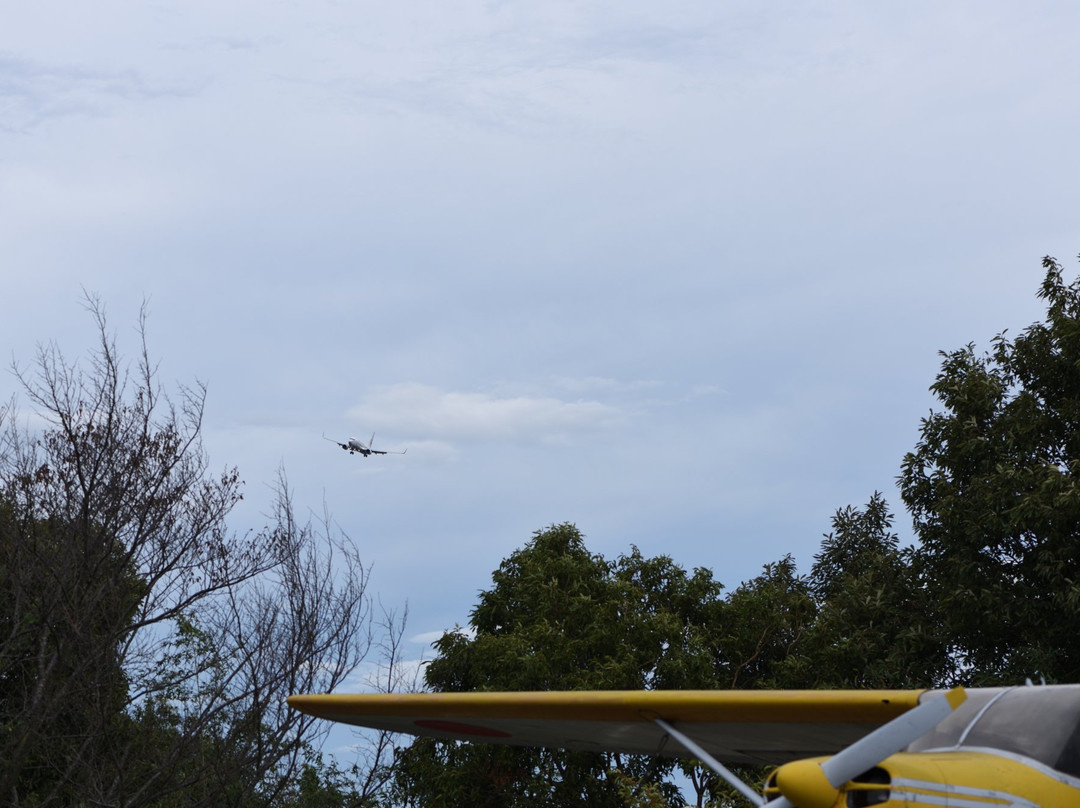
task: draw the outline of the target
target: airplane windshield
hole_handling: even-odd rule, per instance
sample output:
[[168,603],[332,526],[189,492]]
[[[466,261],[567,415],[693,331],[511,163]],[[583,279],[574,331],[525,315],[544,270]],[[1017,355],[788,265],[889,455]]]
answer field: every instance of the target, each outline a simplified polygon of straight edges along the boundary
[[967,701],[936,727],[909,746],[908,751],[963,747],[982,747],[1003,750],[1034,759],[1056,770],[1080,778],[1080,684],[1052,688],[1022,687],[969,691]]

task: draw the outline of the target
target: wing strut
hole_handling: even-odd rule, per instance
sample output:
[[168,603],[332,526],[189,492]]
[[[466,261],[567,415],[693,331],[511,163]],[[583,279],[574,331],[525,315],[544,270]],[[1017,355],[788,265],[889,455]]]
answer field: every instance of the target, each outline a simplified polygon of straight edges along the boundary
[[766,805],[763,797],[745,783],[688,736],[676,729],[672,725],[660,718],[653,718],[654,723],[661,727],[664,731],[674,738],[730,785],[741,793],[756,806]]

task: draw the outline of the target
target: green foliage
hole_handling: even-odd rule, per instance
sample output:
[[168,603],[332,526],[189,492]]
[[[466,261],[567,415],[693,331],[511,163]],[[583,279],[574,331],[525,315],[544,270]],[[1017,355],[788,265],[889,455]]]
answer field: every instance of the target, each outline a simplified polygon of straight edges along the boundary
[[[926,686],[947,658],[936,635],[930,602],[916,583],[909,552],[899,550],[886,504],[877,493],[865,509],[838,510],[810,576],[800,576],[791,556],[765,566],[761,574],[728,594],[705,568],[689,574],[667,557],[645,558],[636,548],[612,562],[589,552],[579,531],[571,524],[556,525],[539,532],[494,571],[492,588],[481,593],[467,628],[448,632],[435,644],[438,655],[427,667],[427,684],[436,691],[595,689],[777,688]],[[402,751],[396,767],[394,797],[402,804],[429,807],[464,804],[511,808],[541,800],[557,805],[603,805],[676,804],[671,763],[621,756],[510,748],[423,740]],[[703,805],[739,801],[726,785],[689,762],[679,764]],[[745,768],[742,773],[750,781],[763,780],[765,771]]]
[[709,681],[711,662],[693,641],[716,607],[721,588],[704,569],[689,577],[667,557],[644,559],[637,550],[613,563],[588,552],[576,527],[565,524],[537,532],[526,548],[511,555],[493,575],[494,588],[482,593],[469,621],[474,633],[449,632],[435,645],[440,655],[428,665],[426,676],[429,686],[442,690],[635,689],[660,686],[689,687]]
[[[17,762],[27,794],[43,794],[52,791],[57,777],[73,780],[62,791],[65,800],[76,800],[83,792],[79,782],[70,776],[70,761],[86,754],[102,754],[108,744],[108,739],[88,733],[86,728],[101,724],[101,716],[115,716],[125,705],[129,685],[114,625],[131,623],[145,587],[119,545],[98,531],[82,532],[83,552],[92,565],[68,563],[72,537],[71,525],[61,520],[26,518],[0,493],[0,738],[9,754],[0,765],[4,774]],[[25,720],[28,708],[36,713],[33,721]]]
[[296,777],[291,778],[286,790],[279,797],[277,803],[284,808],[374,808],[376,803],[369,797],[365,798],[355,789],[355,783],[360,773],[356,769],[343,770],[333,761],[325,761],[311,751]]
[[[932,600],[919,580],[911,551],[899,548],[886,502],[876,492],[864,509],[839,509],[809,576],[800,575],[791,556],[765,566],[761,574],[727,594],[707,569],[688,573],[667,557],[645,558],[636,548],[612,562],[589,552],[577,527],[563,523],[538,532],[493,573],[493,587],[481,593],[467,628],[448,632],[435,644],[437,656],[426,668],[427,685],[438,692],[491,690],[885,687],[921,687],[934,684],[949,671],[949,658]],[[428,808],[465,804],[509,808],[530,804],[624,806],[681,804],[673,783],[673,763],[620,756],[419,740],[400,752],[394,771],[393,803]],[[736,804],[743,798],[694,763],[680,762],[679,767],[696,792],[697,806]],[[751,783],[765,779],[763,769],[743,768],[740,774]]]
[[778,562],[767,564],[760,575],[737,588],[727,600],[722,627],[721,656],[722,686],[730,688],[768,688],[789,686],[785,669],[788,661],[803,641],[815,615],[815,606],[806,581],[798,575],[792,558],[788,556]]
[[[646,559],[636,550],[613,563],[589,552],[577,527],[563,523],[538,532],[524,548],[510,555],[493,575],[493,588],[482,593],[470,619],[470,629],[446,633],[435,645],[439,656],[427,666],[426,683],[437,691],[587,689],[637,689],[655,687],[711,687],[714,657],[711,646],[702,642],[720,604],[721,588],[704,569],[688,575],[667,557]],[[673,764],[628,756],[521,749],[419,740],[401,754],[395,773],[395,795],[402,803],[426,806],[472,805],[498,807],[533,805],[542,800],[558,805],[630,806],[678,799],[666,776]]]
[[969,681],[981,682],[1015,681],[1036,673],[1061,681],[1080,681],[1080,645],[1075,640],[1075,627],[1080,624],[1080,317],[1080,280],[1066,285],[1058,262],[1046,257],[1043,262],[1046,274],[1039,296],[1047,302],[1047,317],[1011,340],[999,334],[989,352],[977,355],[972,345],[944,354],[941,370],[931,388],[944,408],[923,419],[918,446],[904,458],[900,480],[903,500],[911,512],[922,547],[918,555],[922,579],[939,605],[946,632],[952,639]]
[[918,576],[911,548],[899,549],[897,534],[892,531],[893,517],[880,493],[876,492],[863,510],[850,507],[839,510],[833,518],[833,531],[825,536],[807,582],[817,605],[817,615],[799,654],[792,659],[790,679],[803,687],[916,688],[939,683],[950,676],[952,669],[948,643],[941,629],[935,603]]

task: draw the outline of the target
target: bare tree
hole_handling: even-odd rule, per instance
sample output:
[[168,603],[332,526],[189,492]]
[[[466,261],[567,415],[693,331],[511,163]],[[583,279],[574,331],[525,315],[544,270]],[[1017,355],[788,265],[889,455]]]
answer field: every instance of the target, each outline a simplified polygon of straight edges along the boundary
[[[407,604],[400,612],[380,605],[380,615],[376,620],[378,630],[374,650],[378,653],[364,680],[366,691],[387,693],[418,692],[422,689],[422,660],[407,660],[404,655],[404,643],[408,614]],[[385,791],[393,772],[393,767],[398,748],[396,742],[402,736],[386,731],[358,730],[353,733],[357,741],[354,747],[356,757],[351,769],[356,806],[373,806]]]
[[146,347],[145,307],[139,318],[140,355],[130,370],[118,352],[99,300],[87,297],[99,339],[85,370],[67,361],[55,345],[42,347],[31,370],[13,369],[42,428],[19,424],[15,406],[0,414],[0,800],[16,805],[88,804],[104,806],[270,804],[318,738],[323,727],[284,705],[289,693],[331,691],[362,662],[372,642],[367,570],[351,544],[325,521],[319,529],[296,519],[284,474],[279,478],[270,527],[236,534],[225,519],[243,493],[236,469],[211,474],[201,440],[205,387],[180,387],[175,402],[162,392]]

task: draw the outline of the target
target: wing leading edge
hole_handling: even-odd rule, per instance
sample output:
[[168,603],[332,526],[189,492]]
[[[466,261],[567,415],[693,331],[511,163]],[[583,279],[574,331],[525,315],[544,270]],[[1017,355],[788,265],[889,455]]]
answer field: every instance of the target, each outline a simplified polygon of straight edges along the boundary
[[689,756],[679,743],[666,743],[667,735],[654,721],[659,718],[687,734],[719,760],[729,763],[778,764],[811,756],[833,754],[917,705],[924,690],[810,690],[802,691],[589,691],[510,693],[360,694],[299,695],[288,698],[291,707],[313,716],[363,727],[444,739],[579,750]]

